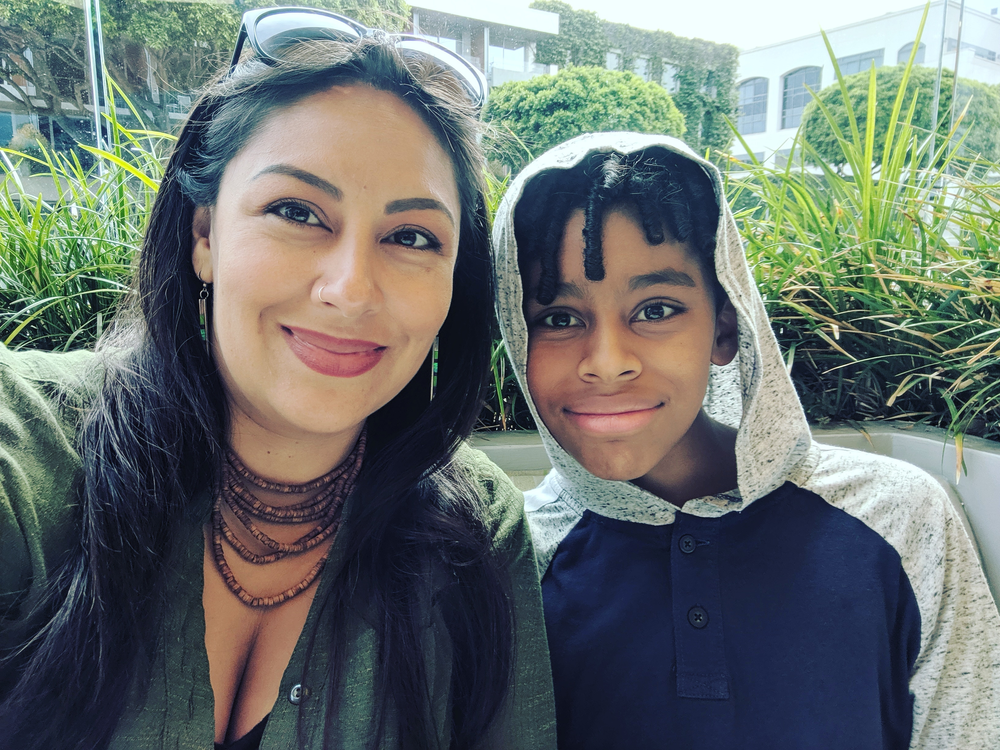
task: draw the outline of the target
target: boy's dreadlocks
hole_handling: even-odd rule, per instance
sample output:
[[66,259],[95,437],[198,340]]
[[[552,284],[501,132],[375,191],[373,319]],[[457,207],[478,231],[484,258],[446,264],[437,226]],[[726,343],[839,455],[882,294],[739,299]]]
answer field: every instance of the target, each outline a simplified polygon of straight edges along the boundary
[[635,209],[649,245],[658,245],[668,240],[687,245],[701,267],[706,280],[713,289],[716,306],[726,298],[716,278],[714,260],[719,209],[709,176],[695,163],[660,148],[624,155],[617,152],[595,153],[572,169],[544,171],[529,182],[515,212],[515,233],[522,279],[535,262],[541,264],[536,300],[543,305],[552,303],[559,280],[558,261],[566,225],[572,212],[582,208],[584,212],[584,269],[587,280],[600,281],[605,276],[602,246],[602,235],[605,215],[612,209],[625,206]]

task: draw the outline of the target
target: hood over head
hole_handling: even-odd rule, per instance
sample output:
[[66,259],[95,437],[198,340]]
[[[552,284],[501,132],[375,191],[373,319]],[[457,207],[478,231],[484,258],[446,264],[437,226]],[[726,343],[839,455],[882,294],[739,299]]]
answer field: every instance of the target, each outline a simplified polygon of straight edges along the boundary
[[737,312],[739,352],[733,363],[722,368],[712,365],[704,409],[719,422],[738,428],[736,447],[740,499],[721,504],[718,499],[696,499],[684,504],[684,512],[712,516],[740,509],[789,481],[800,485],[810,474],[816,459],[809,428],[769,323],[762,300],[746,262],[742,241],[723,191],[721,176],[715,166],[697,156],[686,144],[672,137],[619,132],[582,135],[553,148],[528,165],[509,186],[496,215],[493,231],[498,292],[498,318],[508,354],[555,471],[554,480],[587,502],[589,508],[604,516],[658,525],[672,522],[678,507],[629,482],[604,480],[592,475],[561,447],[542,422],[527,386],[528,331],[523,313],[523,289],[519,269],[514,224],[515,209],[528,183],[542,172],[572,168],[596,151],[626,154],[649,149],[663,149],[697,163],[711,179],[720,209],[715,255],[715,269],[719,281]]

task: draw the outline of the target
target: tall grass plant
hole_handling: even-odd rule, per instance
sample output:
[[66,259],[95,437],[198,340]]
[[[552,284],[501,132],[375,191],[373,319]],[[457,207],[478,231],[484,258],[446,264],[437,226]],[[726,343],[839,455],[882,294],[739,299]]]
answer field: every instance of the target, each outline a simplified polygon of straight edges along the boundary
[[[79,146],[94,156],[96,163],[85,169],[77,152],[56,153],[41,145],[37,154],[0,148],[0,342],[8,346],[60,350],[90,346],[100,334],[128,290],[128,281],[162,171],[162,160],[173,139],[171,135],[145,130],[129,130],[118,122],[112,106],[109,120],[110,144],[107,150]],[[38,179],[52,182],[42,193],[55,197],[47,199],[38,194]],[[28,172],[34,174],[28,188]]]
[[[732,173],[727,186],[731,198],[744,207],[738,214],[749,259],[809,419],[821,423],[833,420],[912,420],[946,428],[960,445],[965,434],[1000,439],[1000,165],[959,158],[958,123],[931,155],[929,134],[913,127],[913,103],[903,111],[904,91],[913,60],[911,55],[899,91],[877,91],[875,71],[871,70],[864,131],[858,128],[858,114],[848,107],[849,130],[842,131],[829,111],[817,100],[842,150],[850,174],[844,176],[820,156],[800,131],[785,167],[769,168],[752,159]],[[892,116],[881,155],[875,152],[874,111],[881,97],[893,99]],[[845,83],[827,39],[831,60],[842,88]]]

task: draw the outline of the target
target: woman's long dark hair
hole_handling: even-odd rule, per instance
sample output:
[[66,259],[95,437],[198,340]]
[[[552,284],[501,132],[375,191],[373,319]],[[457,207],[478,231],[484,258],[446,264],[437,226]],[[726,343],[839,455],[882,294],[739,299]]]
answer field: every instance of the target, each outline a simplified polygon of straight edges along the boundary
[[[502,555],[492,550],[492,535],[479,492],[450,458],[460,441],[470,433],[481,407],[491,342],[493,285],[475,115],[452,76],[428,62],[403,61],[389,41],[369,40],[352,44],[322,43],[298,49],[290,60],[271,66],[251,60],[202,96],[181,133],[159,189],[139,261],[134,305],[120,316],[112,336],[99,347],[105,382],[79,433],[85,478],[79,500],[80,540],[52,579],[32,625],[34,635],[5,663],[5,700],[0,709],[0,744],[20,750],[106,747],[132,692],[133,675],[148,674],[163,616],[164,571],[182,525],[206,520],[205,489],[215,482],[229,423],[226,394],[213,362],[201,347],[196,306],[200,285],[191,264],[194,207],[214,205],[223,170],[271,114],[334,85],[367,85],[399,95],[423,118],[452,159],[463,210],[451,308],[440,332],[440,385],[429,405],[427,364],[393,401],[368,419],[368,449],[345,539],[345,562],[324,600],[313,603],[330,611],[336,624],[359,612],[375,627],[379,649],[371,744],[395,733],[402,748],[436,748],[422,644],[429,570],[449,584],[436,594],[453,648],[451,748],[475,747],[505,703],[513,658],[512,613]],[[342,626],[334,631],[329,680],[336,687],[346,656]],[[334,687],[324,731],[329,738],[337,710]]]

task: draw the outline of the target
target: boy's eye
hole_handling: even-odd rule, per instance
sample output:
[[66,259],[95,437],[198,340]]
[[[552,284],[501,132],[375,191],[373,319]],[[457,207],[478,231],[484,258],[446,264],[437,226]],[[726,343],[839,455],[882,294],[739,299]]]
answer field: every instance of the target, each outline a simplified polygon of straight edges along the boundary
[[647,305],[640,310],[634,318],[638,321],[653,321],[666,319],[676,312],[676,309],[664,303],[656,303]]
[[409,228],[405,228],[396,231],[389,235],[388,240],[393,243],[407,247],[425,250],[435,250],[440,248],[441,244],[432,236],[425,232]]
[[565,328],[579,326],[583,325],[583,321],[567,312],[556,312],[543,317],[539,322],[544,326],[554,328]]
[[268,212],[274,213],[287,220],[294,223],[307,225],[320,226],[322,223],[313,211],[307,207],[299,203],[284,203],[273,206],[267,209]]

